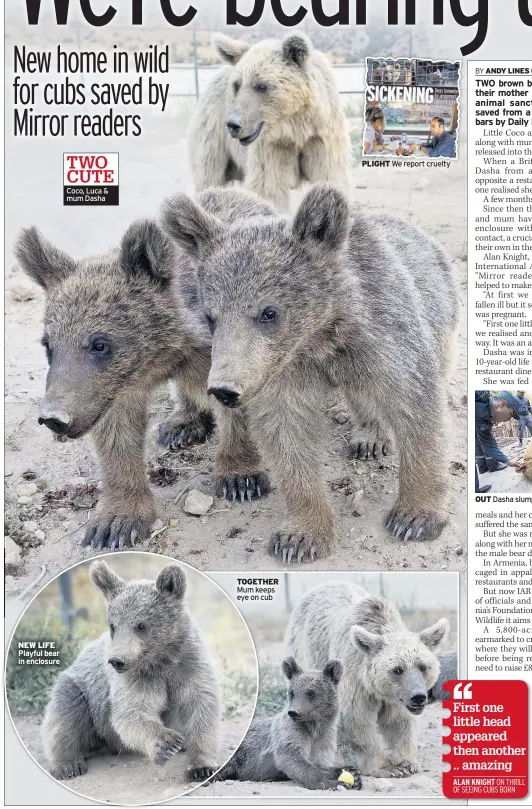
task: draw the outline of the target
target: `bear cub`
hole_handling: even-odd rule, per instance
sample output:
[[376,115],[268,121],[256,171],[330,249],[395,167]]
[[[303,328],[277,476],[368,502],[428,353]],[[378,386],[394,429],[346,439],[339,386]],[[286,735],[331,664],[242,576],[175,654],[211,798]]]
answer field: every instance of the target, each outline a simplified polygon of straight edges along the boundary
[[[225,765],[217,776],[217,781],[230,779],[256,781],[292,780],[308,789],[334,790],[339,787],[338,778],[344,768],[336,765],[336,742],[339,711],[338,696],[338,684],[342,675],[342,664],[336,660],[328,661],[322,671],[315,670],[303,671],[292,656],[283,661],[282,670],[289,682],[287,703],[281,712],[253,723],[233,758]],[[361,789],[360,777],[355,771],[354,788]]]
[[176,564],[165,565],[155,581],[125,581],[99,559],[90,566],[90,578],[106,599],[109,630],[83,648],[72,665],[59,675],[53,688],[42,725],[43,743],[51,775],[58,779],[72,778],[87,773],[86,757],[102,747],[117,754],[124,750],[143,754],[160,766],[177,753],[186,751],[188,758],[188,779],[200,782],[211,776],[217,768],[220,709],[218,677],[208,650],[185,604],[186,577],[182,568]]

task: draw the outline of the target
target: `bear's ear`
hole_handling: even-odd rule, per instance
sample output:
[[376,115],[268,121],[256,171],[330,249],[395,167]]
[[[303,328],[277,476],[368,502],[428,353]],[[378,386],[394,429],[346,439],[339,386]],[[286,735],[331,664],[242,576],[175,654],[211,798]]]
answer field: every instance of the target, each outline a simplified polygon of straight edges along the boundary
[[249,49],[249,44],[242,40],[232,38],[220,33],[215,33],[212,38],[212,47],[216,52],[221,61],[225,62],[234,66]]
[[354,625],[351,629],[349,635],[351,641],[355,647],[367,654],[375,654],[380,651],[383,645],[383,640],[381,636],[370,632],[364,628],[358,625]]
[[338,684],[342,676],[343,672],[343,668],[342,663],[338,660],[330,660],[325,666],[323,670],[324,676],[332,680],[334,684]]
[[295,676],[302,673],[302,670],[299,666],[296,661],[293,657],[288,657],[283,661],[282,665],[282,669],[285,676],[289,681]]
[[156,580],[155,585],[156,589],[162,594],[171,595],[178,599],[182,599],[185,593],[187,583],[185,574],[183,570],[179,565],[171,564],[164,567],[159,574]]
[[184,193],[179,193],[164,201],[161,212],[161,223],[163,228],[195,261],[205,257],[223,231],[223,225],[217,218],[202,208]]
[[285,60],[289,62],[294,63],[300,67],[304,67],[312,52],[312,44],[310,40],[305,34],[298,32],[294,32],[285,36],[282,41],[281,45],[282,55]]
[[65,253],[55,247],[43,237],[36,227],[30,227],[22,230],[15,244],[14,253],[21,267],[28,276],[47,291],[64,280],[76,270],[76,262]]
[[89,574],[92,581],[102,593],[107,601],[112,600],[124,587],[126,583],[123,579],[110,569],[108,565],[102,560],[97,560],[89,567]]
[[168,285],[172,278],[176,261],[176,252],[171,242],[153,220],[141,220],[131,224],[126,231],[121,241],[119,259],[122,270],[131,278],[138,278],[147,277],[153,282],[164,286]]
[[450,631],[450,624],[447,618],[442,618],[433,625],[422,631],[419,635],[421,641],[426,647],[432,651],[436,650],[446,639]]
[[307,194],[303,200],[296,214],[292,227],[293,232],[296,238],[303,242],[310,242],[322,246],[328,250],[338,250],[345,242],[349,232],[350,219],[348,202],[341,192],[328,184],[315,185]]

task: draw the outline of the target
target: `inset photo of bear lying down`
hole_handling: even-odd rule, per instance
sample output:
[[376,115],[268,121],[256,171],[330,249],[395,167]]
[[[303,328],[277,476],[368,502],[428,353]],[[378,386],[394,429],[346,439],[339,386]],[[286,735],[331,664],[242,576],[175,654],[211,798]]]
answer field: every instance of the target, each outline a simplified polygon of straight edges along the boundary
[[409,798],[441,797],[443,684],[457,677],[458,573],[287,573],[275,580],[271,574],[254,574],[252,579],[237,578],[235,574],[217,573],[212,575],[238,603],[253,635],[259,661],[259,694],[254,719],[244,740],[227,765],[190,797],[311,797],[357,789],[352,798],[394,796]]
[[14,631],[7,656],[6,681],[7,702],[17,735],[33,759],[59,783],[84,797],[107,803],[142,805],[169,800],[185,794],[207,780],[226,762],[241,742],[253,717],[258,685],[257,660],[252,637],[240,612],[225,592],[203,573],[159,555],[130,552],[114,556],[108,563],[101,558],[72,567],[44,587],[25,610]]

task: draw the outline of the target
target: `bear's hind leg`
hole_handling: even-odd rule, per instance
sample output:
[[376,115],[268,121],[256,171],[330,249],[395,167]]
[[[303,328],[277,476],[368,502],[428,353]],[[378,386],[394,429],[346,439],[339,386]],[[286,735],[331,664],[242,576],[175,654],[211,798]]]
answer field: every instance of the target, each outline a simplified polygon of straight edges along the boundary
[[390,431],[385,424],[381,413],[371,412],[368,408],[368,402],[363,402],[353,395],[351,391],[345,390],[345,396],[352,426],[351,434],[347,448],[347,456],[350,460],[355,459],[364,460],[377,459],[393,453],[393,443]]
[[58,681],[46,710],[42,728],[43,745],[48,762],[50,775],[59,780],[73,778],[88,772],[85,757],[99,743],[86,699],[79,687],[69,676],[63,676]]
[[213,434],[215,423],[211,410],[202,410],[190,399],[183,397],[181,401],[171,415],[169,419],[157,425],[158,437],[158,443],[162,446],[174,450],[184,449],[192,445],[203,443]]

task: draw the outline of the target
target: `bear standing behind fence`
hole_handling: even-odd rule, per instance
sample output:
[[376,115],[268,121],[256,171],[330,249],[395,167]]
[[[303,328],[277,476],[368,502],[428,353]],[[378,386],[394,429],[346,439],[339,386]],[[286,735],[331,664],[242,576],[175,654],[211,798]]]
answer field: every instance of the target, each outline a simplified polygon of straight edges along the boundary
[[322,54],[313,50],[310,40],[302,33],[289,33],[281,41],[267,40],[251,45],[220,34],[214,36],[213,43],[221,59],[229,65],[220,71],[200,98],[190,128],[190,157],[197,192],[212,186],[222,186],[233,180],[243,180],[247,188],[268,199],[281,209],[289,207],[289,191],[306,182],[328,181],[347,191],[351,169],[350,144],[347,124],[330,64]]
[[319,667],[332,656],[342,661],[343,672],[338,695],[341,713],[340,730],[341,741],[356,751],[356,763],[362,774],[374,777],[405,777],[420,770],[417,749],[415,716],[422,712],[428,701],[428,691],[437,681],[440,668],[434,651],[445,641],[450,628],[449,622],[445,617],[419,634],[407,629],[394,605],[386,599],[372,596],[360,586],[342,580],[320,585],[310,590],[293,611],[286,632],[286,651],[297,657],[302,666]]
[[43,743],[51,774],[58,779],[72,778],[87,772],[86,757],[104,744],[112,752],[128,751],[141,753],[160,766],[179,752],[185,751],[189,761],[188,778],[193,781],[203,781],[214,773],[217,767],[220,710],[217,675],[210,654],[183,601],[186,588],[186,575],[179,565],[168,565],[161,570],[155,582],[143,581],[126,582],[109,568],[104,561],[95,561],[90,568],[90,578],[103,594],[107,604],[109,631],[83,648],[74,663],[59,675],[48,704],[42,726]]
[[416,227],[386,215],[369,215],[350,209],[347,200],[335,187],[315,186],[304,199],[294,219],[245,216],[228,226],[182,193],[167,201],[163,211],[163,227],[189,252],[197,267],[200,295],[213,335],[209,391],[232,413],[245,415],[249,432],[288,503],[288,522],[270,538],[270,553],[287,563],[326,555],[333,545],[333,513],[327,498],[321,468],[325,455],[323,401],[331,385],[343,393],[356,425],[351,441],[352,454],[363,457],[385,453],[391,435],[395,440],[400,459],[398,499],[385,520],[389,531],[398,539],[427,540],[438,536],[446,523],[448,479],[446,417],[446,383],[450,351],[458,318],[458,294],[453,268],[441,248]]

